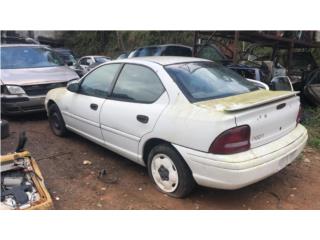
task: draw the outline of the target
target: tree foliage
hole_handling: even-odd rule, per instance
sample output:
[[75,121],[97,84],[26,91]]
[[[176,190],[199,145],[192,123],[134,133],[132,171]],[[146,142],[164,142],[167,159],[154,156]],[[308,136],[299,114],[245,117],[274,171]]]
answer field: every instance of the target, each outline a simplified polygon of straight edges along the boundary
[[190,45],[192,45],[193,39],[193,32],[191,31],[118,31],[66,31],[63,37],[65,40],[64,44],[75,51],[79,56],[91,54],[105,54],[112,57],[116,57],[119,53],[130,51],[137,47],[155,44],[176,43]]

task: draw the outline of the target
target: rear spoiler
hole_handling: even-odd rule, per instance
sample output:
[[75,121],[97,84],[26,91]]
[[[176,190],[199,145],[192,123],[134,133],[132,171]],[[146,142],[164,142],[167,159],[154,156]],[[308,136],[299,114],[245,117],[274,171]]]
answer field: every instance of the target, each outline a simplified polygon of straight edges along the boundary
[[288,92],[278,96],[274,96],[267,99],[261,100],[257,100],[257,102],[251,103],[237,103],[231,104],[225,107],[223,110],[227,112],[232,112],[239,111],[247,109],[252,108],[274,102],[285,99],[290,98],[297,95],[300,92],[296,91],[292,91],[294,92]]

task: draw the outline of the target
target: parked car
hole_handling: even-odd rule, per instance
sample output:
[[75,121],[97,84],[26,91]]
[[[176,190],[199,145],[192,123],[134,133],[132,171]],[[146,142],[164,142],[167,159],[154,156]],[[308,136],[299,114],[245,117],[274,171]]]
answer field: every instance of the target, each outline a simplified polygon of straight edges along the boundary
[[76,64],[75,70],[78,74],[81,77],[91,70],[92,69],[101,64],[106,62],[111,61],[111,58],[106,56],[84,56],[79,59],[77,65]]
[[128,58],[129,53],[125,52],[123,53],[122,53],[115,59],[119,60],[120,59],[124,59]]
[[72,50],[65,48],[54,48],[53,50],[61,57],[65,64],[71,67],[72,66],[74,66],[77,62],[75,55],[72,51]]
[[225,189],[237,189],[259,181],[279,171],[296,159],[305,146],[307,139],[307,130],[299,124],[300,112],[300,101],[295,92],[281,91],[268,91],[259,88],[254,84],[220,64],[199,58],[179,57],[147,57],[116,60],[99,66],[80,80],[68,84],[67,88],[60,88],[52,90],[47,94],[45,103],[52,132],[58,136],[63,136],[70,130],[137,163],[148,167],[148,171],[159,190],[173,197],[183,197],[190,193],[196,183],[203,186]]
[[1,112],[4,114],[15,114],[39,111],[44,111],[44,101],[46,93],[51,89],[64,86],[70,81],[78,78],[76,73],[64,65],[64,64],[54,51],[47,47],[39,45],[25,44],[6,44],[1,46]]
[[156,45],[141,47],[134,50],[128,55],[128,58],[140,57],[153,56],[182,56],[191,57],[192,55],[192,48],[188,46],[177,44],[167,44],[163,45]]

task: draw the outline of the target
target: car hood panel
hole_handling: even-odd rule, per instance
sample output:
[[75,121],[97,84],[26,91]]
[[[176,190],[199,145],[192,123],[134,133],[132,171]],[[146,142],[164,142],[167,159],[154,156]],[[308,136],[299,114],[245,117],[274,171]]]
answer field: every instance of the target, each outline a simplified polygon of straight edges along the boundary
[[56,67],[35,68],[13,69],[1,69],[1,80],[2,84],[23,85],[48,84],[49,83],[65,82],[74,79],[78,79],[78,75],[73,71],[67,67],[63,66]]

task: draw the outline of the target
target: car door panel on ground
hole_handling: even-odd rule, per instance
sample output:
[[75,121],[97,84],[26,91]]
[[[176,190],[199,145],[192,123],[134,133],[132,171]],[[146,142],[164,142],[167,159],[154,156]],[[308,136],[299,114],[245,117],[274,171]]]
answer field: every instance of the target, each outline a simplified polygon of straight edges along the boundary
[[138,150],[139,142],[142,136],[152,131],[161,113],[169,103],[169,97],[156,73],[147,67],[133,64],[126,64],[121,71],[113,90],[111,97],[105,101],[101,110],[100,118],[102,133],[105,140],[105,144],[115,151],[124,155],[128,158],[134,161],[138,161]]
[[105,65],[98,68],[84,78],[80,85],[79,91],[77,93],[69,92],[66,98],[66,102],[68,103],[63,111],[64,118],[67,126],[80,134],[100,144],[104,144],[104,140],[101,131],[99,119],[102,107],[110,90],[113,81],[121,65],[119,64],[111,64],[109,65]]

